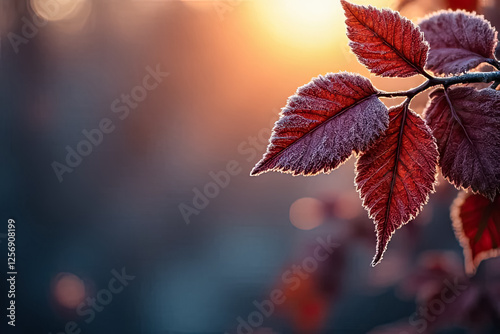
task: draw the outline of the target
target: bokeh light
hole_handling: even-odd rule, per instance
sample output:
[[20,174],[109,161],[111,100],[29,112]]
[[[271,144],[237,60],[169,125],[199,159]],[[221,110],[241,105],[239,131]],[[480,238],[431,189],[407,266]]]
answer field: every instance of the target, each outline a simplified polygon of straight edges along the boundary
[[85,284],[80,278],[73,274],[69,273],[59,273],[53,280],[53,295],[54,299],[58,305],[62,306],[68,309],[76,309],[80,303],[84,300],[86,294],[85,289]]
[[310,230],[319,226],[324,222],[325,218],[325,213],[324,206],[322,202],[314,198],[305,197],[297,200],[291,205],[290,210],[290,220],[293,225],[298,228],[302,230]]
[[65,0],[61,1],[45,0],[31,0],[31,6],[33,10],[37,15],[46,20],[50,21],[54,21],[67,20],[89,11],[91,4],[89,0]]

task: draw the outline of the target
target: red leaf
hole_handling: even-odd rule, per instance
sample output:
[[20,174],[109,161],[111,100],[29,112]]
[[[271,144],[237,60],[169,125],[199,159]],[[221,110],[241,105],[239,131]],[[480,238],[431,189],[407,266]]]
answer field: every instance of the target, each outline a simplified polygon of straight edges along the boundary
[[370,6],[366,7],[352,4],[344,0],[341,0],[346,15],[347,35],[350,40],[351,49],[356,55],[359,61],[375,74],[388,77],[407,77],[419,74],[425,74],[424,67],[426,63],[428,47],[421,32],[418,27],[398,13],[389,9],[380,10]]
[[281,171],[295,174],[312,175],[322,172],[327,173],[339,166],[349,158],[353,151],[364,151],[387,128],[388,120],[387,108],[376,96],[377,92],[369,80],[358,75],[346,72],[335,74],[331,73],[315,78],[309,83],[299,88],[294,96],[290,97],[286,107],[282,110],[280,119],[275,124],[267,151],[262,159],[252,170],[251,175],[256,175],[269,171]]
[[418,215],[423,205],[427,202],[429,194],[433,192],[436,176],[438,154],[436,145],[429,129],[421,117],[408,108],[408,104],[402,104],[389,110],[390,123],[386,133],[368,150],[360,156],[356,165],[356,185],[363,201],[363,205],[368,211],[370,216],[376,224],[377,240],[377,250],[371,265],[375,265],[380,262],[393,233],[399,228]]
[[469,194],[461,192],[451,207],[451,215],[456,236],[464,250],[466,265],[466,271],[470,274],[474,273],[480,262],[489,258],[500,256],[500,196],[497,196],[493,202],[486,198],[480,195]]
[[490,23],[481,16],[461,11],[441,11],[421,21],[419,25],[430,45],[429,57],[427,63],[427,68],[437,74],[456,74],[465,72],[476,67],[488,59],[494,59],[494,52],[497,41],[497,33]]
[[437,140],[440,157],[440,166],[446,179],[460,189],[471,188],[474,193],[480,193],[492,200],[500,190],[500,92],[488,88],[480,90],[469,87],[457,87],[448,89],[448,96],[453,107],[451,109],[443,88],[433,91],[430,95],[430,100],[424,113],[426,121]]

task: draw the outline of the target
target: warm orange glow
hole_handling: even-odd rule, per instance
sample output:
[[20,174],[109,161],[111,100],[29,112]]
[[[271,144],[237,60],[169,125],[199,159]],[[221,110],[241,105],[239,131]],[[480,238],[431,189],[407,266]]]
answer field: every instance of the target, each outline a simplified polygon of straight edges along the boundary
[[[346,39],[345,36],[344,13],[340,1],[336,0],[256,0],[254,4],[256,11],[255,17],[259,20],[263,27],[264,33],[279,43],[291,44],[302,47],[306,50],[316,49],[323,49],[336,44]],[[371,4],[375,6],[386,6],[390,4],[391,0],[383,0],[373,1],[363,0],[354,2],[357,4]]]
[[187,0],[180,0],[183,1],[185,5],[192,9],[196,10],[200,10],[205,11],[213,10],[213,2],[211,1],[188,0]]

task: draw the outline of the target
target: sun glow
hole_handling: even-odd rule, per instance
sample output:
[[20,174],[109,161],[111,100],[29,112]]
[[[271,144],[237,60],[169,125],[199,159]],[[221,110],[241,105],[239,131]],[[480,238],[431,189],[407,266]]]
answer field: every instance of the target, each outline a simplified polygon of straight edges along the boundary
[[[336,0],[256,0],[254,4],[256,11],[256,17],[262,25],[264,32],[277,43],[282,44],[294,45],[310,49],[319,49],[331,47],[341,41],[346,40],[344,23],[345,19],[343,10],[340,1]],[[386,6],[392,1],[388,0],[380,0],[378,1],[356,1],[357,4],[366,4],[369,2],[377,6]]]

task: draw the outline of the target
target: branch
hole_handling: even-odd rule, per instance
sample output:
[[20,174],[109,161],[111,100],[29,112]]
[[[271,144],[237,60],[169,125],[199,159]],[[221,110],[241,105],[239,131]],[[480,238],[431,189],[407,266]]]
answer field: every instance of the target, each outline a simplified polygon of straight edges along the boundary
[[434,78],[431,78],[420,85],[414,88],[407,91],[393,92],[395,93],[385,92],[380,92],[376,95],[379,97],[386,97],[390,98],[399,97],[407,97],[407,100],[411,100],[414,96],[424,91],[433,86],[438,85],[432,82]]
[[447,87],[452,85],[464,83],[476,83],[483,82],[485,83],[500,80],[500,71],[493,72],[481,72],[469,73],[459,76],[439,78],[433,78],[432,80],[436,82],[436,84],[441,84]]
[[489,82],[496,81],[500,81],[500,71],[493,72],[482,72],[468,73],[463,75],[450,77],[431,77],[425,82],[419,86],[414,88],[407,91],[393,92],[395,93],[387,92],[380,92],[376,95],[379,97],[386,97],[390,98],[399,97],[406,97],[411,100],[415,96],[420,93],[430,88],[438,85],[442,85],[446,88],[453,85],[459,84],[470,83]]

